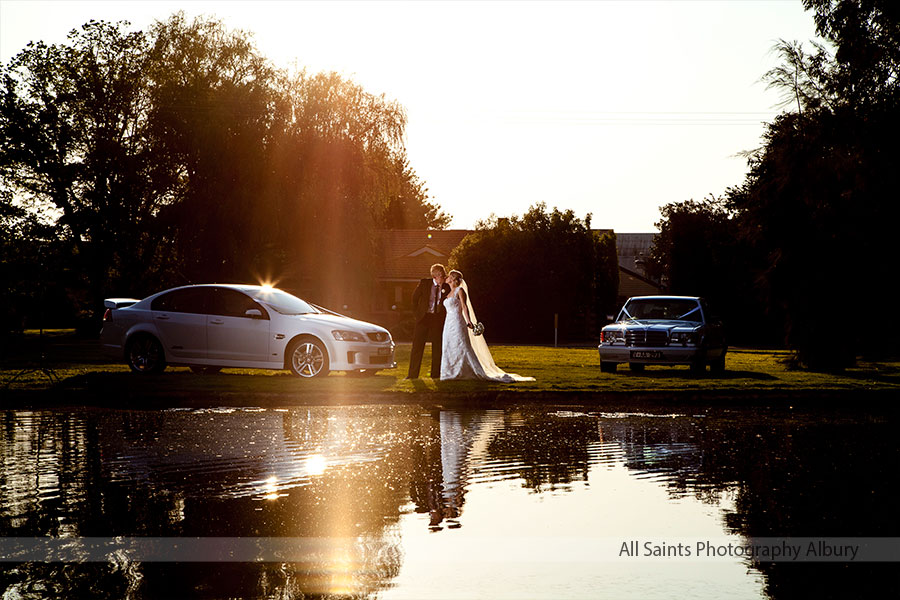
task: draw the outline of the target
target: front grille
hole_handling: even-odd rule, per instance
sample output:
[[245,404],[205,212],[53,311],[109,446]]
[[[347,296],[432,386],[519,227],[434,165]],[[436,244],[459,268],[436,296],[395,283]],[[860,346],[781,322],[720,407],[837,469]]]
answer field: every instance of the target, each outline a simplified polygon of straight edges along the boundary
[[646,347],[653,347],[666,346],[668,343],[668,335],[666,331],[648,330],[628,330],[625,335],[625,342],[627,346]]
[[381,343],[386,342],[390,340],[390,336],[388,333],[378,332],[373,333],[367,333],[368,338],[372,341]]

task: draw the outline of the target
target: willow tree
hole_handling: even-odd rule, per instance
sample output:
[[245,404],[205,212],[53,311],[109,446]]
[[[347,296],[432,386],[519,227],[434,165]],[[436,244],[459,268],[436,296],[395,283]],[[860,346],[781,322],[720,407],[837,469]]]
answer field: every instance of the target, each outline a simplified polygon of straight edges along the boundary
[[265,241],[265,189],[273,137],[279,132],[278,93],[272,88],[277,71],[257,50],[248,32],[228,30],[220,21],[202,18],[189,21],[180,12],[153,27],[152,102],[148,116],[157,145],[178,172],[178,185],[172,189],[174,200],[161,217],[173,247],[173,258],[184,281],[216,281],[244,279]]
[[156,72],[154,78],[152,121],[159,144],[177,165],[180,178],[176,201],[163,215],[172,234],[184,278],[189,281],[274,279],[328,302],[346,302],[374,279],[375,231],[406,220],[438,227],[448,220],[427,200],[424,188],[407,163],[403,143],[406,115],[402,106],[334,73],[285,72],[274,68],[257,50],[249,33],[226,29],[221,22],[204,18],[189,22],[178,13],[153,29]]
[[372,280],[376,247],[375,232],[381,226],[392,195],[403,193],[404,176],[396,161],[402,154],[402,142],[406,120],[405,110],[398,103],[367,92],[359,86],[335,73],[309,74],[301,70],[282,81],[282,95],[288,115],[275,141],[273,190],[278,218],[280,245],[291,254],[299,276],[307,280],[325,297],[333,301],[347,298],[340,291]]

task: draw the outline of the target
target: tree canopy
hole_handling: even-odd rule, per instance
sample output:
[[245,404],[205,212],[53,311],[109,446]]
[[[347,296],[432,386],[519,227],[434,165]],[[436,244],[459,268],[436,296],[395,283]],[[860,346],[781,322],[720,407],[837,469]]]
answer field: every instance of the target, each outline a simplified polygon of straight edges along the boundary
[[[654,256],[671,280],[673,289],[687,284],[702,290],[705,286],[724,297],[730,293],[738,306],[757,295],[756,313],[764,312],[784,334],[784,342],[795,351],[797,363],[815,369],[828,370],[846,368],[861,354],[879,356],[898,350],[899,327],[893,319],[860,326],[851,323],[863,306],[884,301],[887,292],[883,283],[899,257],[894,231],[900,215],[893,175],[900,160],[896,142],[900,127],[896,117],[900,103],[900,5],[886,0],[804,0],[805,7],[813,12],[818,33],[837,49],[833,55],[824,44],[815,44],[808,54],[800,43],[781,41],[775,47],[783,62],[762,77],[768,85],[781,91],[785,111],[766,127],[763,147],[749,154],[749,172],[742,183],[726,191],[723,200],[705,204],[689,202],[665,206]],[[753,284],[756,294],[748,294],[747,283]],[[861,314],[883,316],[878,309]]]
[[0,181],[5,220],[17,206],[46,213],[44,221],[60,240],[69,240],[72,253],[65,258],[80,275],[85,308],[96,310],[105,294],[143,295],[162,286],[191,282],[275,278],[326,297],[350,282],[363,286],[372,276],[371,261],[375,230],[399,227],[443,228],[449,222],[408,163],[403,142],[407,116],[399,103],[369,92],[335,73],[290,72],[276,68],[257,50],[248,32],[227,30],[218,20],[204,18],[188,21],[180,12],[144,31],[131,31],[129,24],[92,21],[71,32],[65,44],[30,43],[0,71]]
[[773,324],[780,317],[769,308],[763,299],[762,283],[758,274],[765,264],[744,237],[740,220],[725,198],[710,197],[700,201],[691,200],[667,204],[660,209],[662,218],[656,225],[659,230],[651,247],[646,267],[651,277],[662,280],[670,293],[705,297],[725,323],[729,341],[739,344],[779,344],[782,340],[780,325]]
[[129,265],[142,264],[155,245],[145,225],[166,201],[175,173],[156,151],[149,134],[146,113],[150,49],[144,34],[127,32],[124,27],[93,21],[69,35],[69,45],[31,44],[3,68],[0,113],[0,170],[4,188],[20,196],[33,207],[54,209],[56,236],[72,241],[73,261],[79,265],[84,284],[95,298],[117,273],[134,273]]
[[613,312],[618,284],[618,269],[614,234],[598,235],[590,229],[590,214],[584,219],[577,218],[572,211],[548,210],[544,204],[537,204],[522,216],[500,217],[494,216],[477,224],[476,231],[465,238],[451,255],[450,266],[460,270],[468,283],[478,318],[485,322],[494,340],[547,342],[553,338],[554,315],[559,315],[560,340],[581,341],[595,337],[596,316]]

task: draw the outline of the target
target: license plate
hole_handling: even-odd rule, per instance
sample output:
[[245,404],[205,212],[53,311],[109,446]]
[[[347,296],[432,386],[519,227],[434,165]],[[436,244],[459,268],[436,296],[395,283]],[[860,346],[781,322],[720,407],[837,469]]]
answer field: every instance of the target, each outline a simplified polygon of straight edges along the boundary
[[390,348],[378,348],[377,354],[380,356],[386,356],[390,355],[391,351]]
[[662,351],[631,351],[630,356],[631,358],[640,359],[662,359]]

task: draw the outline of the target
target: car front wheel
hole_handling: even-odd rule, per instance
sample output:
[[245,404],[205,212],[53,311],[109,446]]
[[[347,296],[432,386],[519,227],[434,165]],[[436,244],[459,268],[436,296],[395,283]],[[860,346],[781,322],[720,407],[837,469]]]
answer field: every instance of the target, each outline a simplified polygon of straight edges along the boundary
[[135,336],[128,342],[126,350],[127,362],[132,372],[150,374],[162,372],[166,367],[164,351],[158,340],[152,336],[147,334],[140,334]]
[[302,339],[292,343],[288,350],[288,367],[293,374],[305,378],[317,377],[327,375],[329,371],[329,364],[327,352],[323,345],[318,340],[308,339]]

